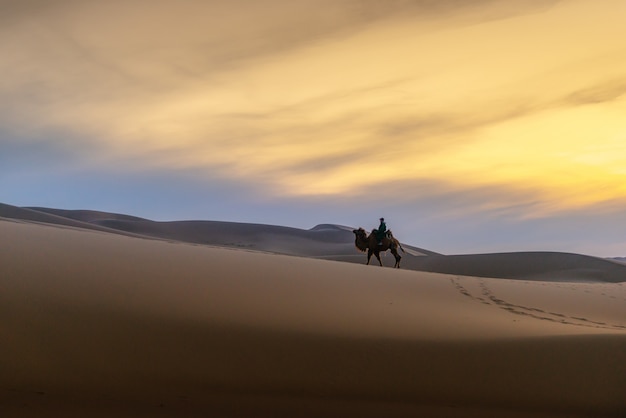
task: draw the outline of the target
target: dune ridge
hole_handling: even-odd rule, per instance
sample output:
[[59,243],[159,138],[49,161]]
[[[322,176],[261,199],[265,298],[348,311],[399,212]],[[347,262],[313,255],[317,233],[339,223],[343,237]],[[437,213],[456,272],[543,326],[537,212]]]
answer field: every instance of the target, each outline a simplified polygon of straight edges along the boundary
[[19,220],[54,225],[70,227],[124,235],[135,236],[137,235],[122,231],[108,228],[89,222],[44,211],[26,208],[16,207],[11,205],[0,203],[0,218]]

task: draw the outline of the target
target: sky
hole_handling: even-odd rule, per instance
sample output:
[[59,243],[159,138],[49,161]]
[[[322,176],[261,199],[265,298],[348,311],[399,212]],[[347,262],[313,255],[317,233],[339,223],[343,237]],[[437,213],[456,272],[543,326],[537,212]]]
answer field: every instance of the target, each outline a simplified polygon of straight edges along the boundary
[[238,0],[222,1],[200,0],[34,0],[0,1],[0,202],[13,205],[102,210],[161,220],[200,219],[275,224],[308,229],[323,222],[372,229],[382,215],[401,242],[446,254],[522,251],[562,251],[609,257],[626,255],[626,33],[624,0]]

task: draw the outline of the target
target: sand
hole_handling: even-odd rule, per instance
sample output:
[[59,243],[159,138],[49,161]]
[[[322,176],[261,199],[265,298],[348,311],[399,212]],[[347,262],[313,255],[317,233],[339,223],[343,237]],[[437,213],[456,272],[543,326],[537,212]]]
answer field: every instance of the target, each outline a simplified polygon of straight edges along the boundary
[[253,416],[472,417],[477,416],[528,417],[532,416],[617,417],[626,415],[626,286],[622,283],[586,283],[514,280],[420,272],[214,246],[133,237],[69,225],[52,225],[31,220],[0,218],[0,417],[78,416],[155,417]]

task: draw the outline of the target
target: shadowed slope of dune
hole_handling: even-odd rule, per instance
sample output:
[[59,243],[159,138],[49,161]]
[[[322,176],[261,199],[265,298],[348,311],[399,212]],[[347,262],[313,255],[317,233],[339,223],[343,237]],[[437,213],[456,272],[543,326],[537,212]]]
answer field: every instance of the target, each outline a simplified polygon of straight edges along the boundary
[[59,215],[54,212],[57,210],[42,211],[29,208],[16,207],[11,205],[0,203],[0,217],[19,220],[77,228],[92,230],[110,233],[117,233],[122,235],[137,236],[128,232],[113,229],[100,225],[79,219],[60,215],[63,211],[58,211]]
[[609,260],[579,254],[552,252],[516,252],[514,253],[504,253],[416,257],[406,260],[404,267],[409,269],[467,276],[494,277],[513,279],[555,281],[594,281],[618,283],[626,281],[626,266]]
[[[435,255],[415,257],[404,253],[400,268],[411,270],[468,276],[503,278],[509,279],[522,280],[589,282],[604,282],[615,283],[626,282],[626,264],[606,259],[571,253],[547,252],[517,252],[509,253],[474,254],[462,255]],[[326,258],[338,261],[357,263],[366,263],[366,256],[362,254],[358,256],[352,255],[339,255]],[[385,266],[392,267],[394,260],[390,255],[386,254],[382,258]],[[377,265],[373,258],[372,263]]]
[[26,207],[23,209],[46,213],[66,218],[74,219],[82,222],[97,223],[98,221],[109,220],[136,221],[145,221],[148,219],[122,214],[90,210],[71,210],[37,207]]
[[27,208],[22,208],[0,203],[0,216],[6,218],[15,219],[59,225],[76,227],[90,229],[98,229],[89,223],[54,214]]

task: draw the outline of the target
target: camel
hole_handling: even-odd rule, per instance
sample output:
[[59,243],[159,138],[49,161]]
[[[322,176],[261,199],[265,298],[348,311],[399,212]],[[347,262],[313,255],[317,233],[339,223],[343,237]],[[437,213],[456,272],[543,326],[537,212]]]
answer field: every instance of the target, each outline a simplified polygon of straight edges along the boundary
[[361,228],[352,231],[355,235],[355,245],[360,252],[365,252],[367,249],[367,261],[366,265],[369,265],[372,254],[375,255],[379,262],[380,266],[383,266],[379,253],[390,250],[396,260],[395,263],[394,268],[400,268],[400,261],[402,257],[399,254],[397,250],[399,248],[404,252],[405,252],[398,240],[393,237],[391,231],[387,231],[387,236],[382,241],[382,245],[379,245],[374,233],[368,235],[363,228]]

